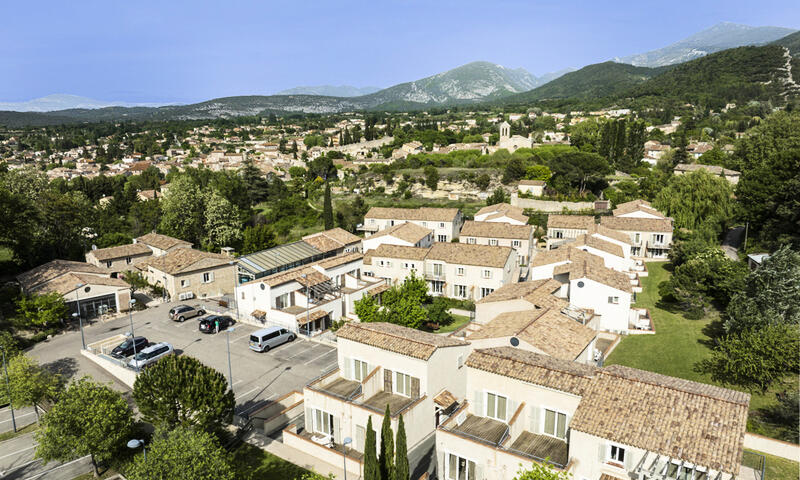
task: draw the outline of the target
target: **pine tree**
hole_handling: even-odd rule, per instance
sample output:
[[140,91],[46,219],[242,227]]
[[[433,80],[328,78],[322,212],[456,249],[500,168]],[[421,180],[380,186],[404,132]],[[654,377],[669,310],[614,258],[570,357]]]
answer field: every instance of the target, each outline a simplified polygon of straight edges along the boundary
[[334,222],[331,195],[330,183],[326,180],[325,185],[324,199],[323,216],[324,226],[326,230],[334,229]]
[[381,480],[380,471],[376,454],[376,434],[372,426],[371,416],[369,416],[366,431],[363,462],[364,467],[364,480]]
[[381,445],[378,459],[380,471],[380,478],[383,480],[392,480],[394,468],[394,445],[393,433],[391,427],[391,421],[389,405],[387,404],[381,430]]
[[399,419],[395,445],[395,454],[394,473],[393,480],[409,480],[409,469],[406,434],[402,415],[400,415]]

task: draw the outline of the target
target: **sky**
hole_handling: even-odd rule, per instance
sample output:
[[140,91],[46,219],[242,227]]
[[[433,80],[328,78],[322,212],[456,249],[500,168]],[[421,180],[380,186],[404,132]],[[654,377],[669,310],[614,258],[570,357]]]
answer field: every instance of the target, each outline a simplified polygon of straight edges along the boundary
[[294,86],[324,84],[385,87],[438,73],[472,61],[486,60],[512,68],[523,67],[535,75],[589,64],[663,47],[722,21],[758,26],[768,25],[800,28],[800,11],[796,0],[724,1],[674,0],[667,2],[617,0],[525,1],[488,0],[320,1],[206,1],[29,0],[3,3],[0,33],[0,101],[17,102],[56,93],[73,94],[106,101],[186,103],[233,95],[267,95]]

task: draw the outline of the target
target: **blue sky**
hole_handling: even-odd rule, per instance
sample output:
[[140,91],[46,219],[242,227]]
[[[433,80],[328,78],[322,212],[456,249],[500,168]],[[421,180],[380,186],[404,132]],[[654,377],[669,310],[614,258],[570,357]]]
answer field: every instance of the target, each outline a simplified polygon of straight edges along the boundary
[[380,1],[194,1],[164,0],[28,1],[3,3],[3,25],[0,29],[0,101],[21,101],[54,93],[68,93],[109,101],[154,102],[192,102],[223,96],[271,93],[298,85],[337,84],[388,86],[426,76],[476,60],[487,60],[514,68],[523,67],[535,74],[584,65],[665,46],[721,21],[800,28],[800,10],[796,0],[726,1],[675,0],[671,2],[582,0],[560,1],[438,1],[432,0]]

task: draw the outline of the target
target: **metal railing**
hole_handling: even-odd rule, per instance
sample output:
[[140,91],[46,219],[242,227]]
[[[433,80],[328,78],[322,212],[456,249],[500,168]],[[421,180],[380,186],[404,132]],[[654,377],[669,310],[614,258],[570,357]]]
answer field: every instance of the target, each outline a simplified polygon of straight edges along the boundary
[[745,450],[744,449],[742,459],[742,466],[751,468],[755,472],[756,480],[764,480],[765,476],[765,470],[766,460],[765,455],[753,451]]

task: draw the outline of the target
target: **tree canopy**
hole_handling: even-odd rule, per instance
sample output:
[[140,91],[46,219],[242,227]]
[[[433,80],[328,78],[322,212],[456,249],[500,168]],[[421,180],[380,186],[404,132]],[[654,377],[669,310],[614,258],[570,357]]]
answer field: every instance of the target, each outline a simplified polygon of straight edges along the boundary
[[168,431],[157,431],[151,444],[146,446],[148,456],[137,455],[125,474],[131,480],[169,479],[173,480],[234,480],[235,474],[229,460],[229,455],[220,445],[213,435],[203,431],[181,426]]

